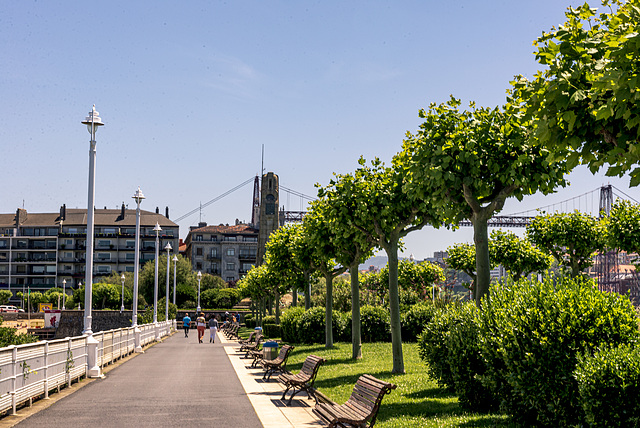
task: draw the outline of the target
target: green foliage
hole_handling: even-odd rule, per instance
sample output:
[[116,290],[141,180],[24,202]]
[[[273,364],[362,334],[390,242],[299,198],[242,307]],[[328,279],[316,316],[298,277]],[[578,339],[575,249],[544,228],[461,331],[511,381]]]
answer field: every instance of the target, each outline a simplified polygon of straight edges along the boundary
[[266,338],[274,339],[275,338],[280,338],[282,333],[281,332],[281,327],[280,325],[272,324],[263,324],[263,333]]
[[275,316],[271,315],[270,315],[262,317],[262,321],[263,327],[267,324],[276,325],[276,320]]
[[418,346],[420,358],[426,363],[430,377],[436,381],[441,387],[445,387],[453,390],[454,382],[452,371],[449,362],[449,350],[447,339],[450,331],[453,327],[456,320],[455,315],[455,308],[447,311],[446,308],[435,313],[431,321],[425,325],[423,330],[418,337]]
[[572,276],[576,276],[593,264],[592,255],[598,250],[604,249],[607,235],[604,222],[587,214],[575,211],[571,213],[559,213],[536,216],[527,227],[527,233],[528,239],[541,249],[548,252],[563,266],[570,271]]
[[491,389],[501,401],[502,408],[519,422],[530,425],[534,420],[539,425],[558,426],[575,425],[585,418],[580,406],[577,383],[573,376],[579,355],[605,347],[637,342],[639,337],[637,316],[628,298],[614,293],[604,293],[597,290],[592,281],[579,277],[575,278],[563,277],[557,278],[547,277],[543,282],[523,281],[517,284],[502,284],[492,289],[489,304],[483,305],[483,310],[478,312],[478,331],[480,352],[486,364],[486,373],[482,376],[484,385]]
[[552,257],[534,246],[526,239],[522,239],[513,233],[499,230],[495,230],[491,232],[490,241],[490,255],[492,262],[503,266],[513,277],[516,282],[521,277],[525,277],[534,272],[540,273],[549,269],[553,261]]
[[4,305],[8,304],[9,300],[13,295],[13,293],[9,290],[0,290],[0,305]]
[[[321,307],[314,307],[304,312],[298,319],[297,326],[296,338],[295,342],[300,343],[321,343],[325,342],[325,310]],[[339,338],[340,327],[344,321],[339,318],[340,314],[333,310],[332,325],[332,329],[335,336]]]
[[223,288],[219,290],[218,297],[215,307],[217,308],[230,309],[234,306],[241,300],[240,296],[240,292],[236,289],[232,288]]
[[592,356],[588,354],[579,356],[575,376],[577,380],[581,404],[586,416],[586,420],[590,427],[626,427],[637,426],[640,422],[640,402],[630,397],[640,397],[640,348],[635,345],[624,345],[611,349],[604,349],[597,352]]
[[256,327],[256,321],[253,315],[249,314],[246,314],[244,318],[244,322],[246,327],[252,329]]
[[637,98],[639,64],[638,60],[640,11],[637,0],[602,0],[603,12],[597,15],[588,3],[566,9],[566,23],[552,27],[534,42],[536,59],[545,68],[530,81],[520,77],[513,82],[512,103],[525,105],[527,115],[531,116],[536,138],[556,152],[556,158],[568,158],[571,169],[580,162],[587,165],[593,173],[603,166],[608,165],[607,176],[621,176],[630,170],[631,186],[637,186],[640,182],[639,154],[637,147],[640,128],[640,108]]
[[[190,261],[181,255],[177,255],[178,259],[176,264],[177,270],[176,274],[177,292],[186,285],[190,286],[196,293],[198,283]],[[139,276],[139,294],[143,295],[146,301],[153,301],[155,266],[154,260],[150,260],[142,266]],[[167,255],[161,252],[158,261],[158,280],[159,284],[158,291],[158,298],[163,297],[166,291],[166,287],[160,286],[166,284],[167,263]],[[201,280],[201,292],[206,289],[211,288],[216,288],[217,281],[212,275],[204,274]],[[170,287],[174,286],[173,285],[174,262],[170,262]],[[176,295],[176,303],[180,306],[186,299],[182,300]]]
[[423,302],[412,306],[402,315],[402,340],[405,341],[415,342],[420,334],[428,323],[432,320],[436,311],[434,305],[430,302]]
[[[0,348],[6,347],[12,345],[18,345],[37,342],[39,339],[38,337],[33,335],[24,333],[20,334],[16,334],[16,329],[8,327],[0,327]],[[0,323],[1,325],[4,319],[0,316]]]
[[361,327],[362,341],[366,342],[390,341],[390,318],[389,313],[386,309],[375,306],[365,305],[361,307]]
[[[281,324],[280,324],[282,331],[282,340],[286,342],[297,342],[297,328],[299,320],[304,313],[305,313],[305,309],[302,307],[293,307],[286,310],[283,314],[280,320]],[[245,321],[246,323],[246,316]]]
[[[192,286],[188,284],[184,283],[178,283],[176,289],[176,304],[181,308],[195,308],[196,305],[195,302],[197,298],[197,290]],[[202,292],[201,295],[202,298]]]
[[393,160],[408,169],[409,182],[405,186],[407,190],[423,200],[427,201],[447,219],[447,223],[456,224],[463,219],[470,219],[474,227],[474,241],[476,248],[476,303],[488,291],[490,279],[487,220],[501,210],[507,197],[516,197],[519,201],[525,196],[539,192],[546,194],[553,192],[557,186],[565,186],[566,164],[562,158],[556,162],[547,148],[530,138],[529,124],[523,117],[516,104],[509,104],[502,108],[480,108],[471,103],[468,110],[460,110],[461,101],[452,97],[449,101],[439,105],[431,104],[428,110],[421,110],[419,114],[424,121],[415,135],[408,134],[403,143],[403,151]]
[[608,243],[610,248],[616,248],[631,253],[640,253],[640,204],[633,204],[628,201],[618,200],[612,206],[608,220],[607,228],[608,230]]
[[[425,293],[431,290],[431,287],[436,283],[442,282],[445,278],[442,268],[436,264],[427,261],[419,263],[415,263],[405,259],[398,262],[398,285],[400,290],[413,291],[416,293]],[[379,277],[380,284],[388,284],[389,278],[389,273],[388,264],[380,270]]]

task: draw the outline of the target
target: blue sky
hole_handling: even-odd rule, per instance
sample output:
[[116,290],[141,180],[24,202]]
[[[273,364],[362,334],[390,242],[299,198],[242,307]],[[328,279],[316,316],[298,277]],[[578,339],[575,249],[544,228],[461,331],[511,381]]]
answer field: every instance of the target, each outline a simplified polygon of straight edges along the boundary
[[[539,67],[534,59],[532,41],[544,31],[563,22],[564,10],[571,3],[557,0],[519,1],[446,1],[369,2],[307,1],[181,2],[170,1],[90,3],[0,0],[0,140],[6,172],[0,196],[0,212],[13,212],[21,206],[32,212],[56,212],[64,202],[68,207],[86,208],[89,136],[81,122],[94,104],[106,125],[97,133],[96,206],[114,208],[124,202],[135,207],[131,197],[139,185],[146,197],[142,209],[168,208],[175,219],[252,177],[260,171],[263,144],[265,170],[277,173],[283,186],[313,197],[316,183],[327,184],[333,173],[353,172],[361,155],[369,159],[376,156],[387,162],[400,148],[406,131],[415,131],[420,123],[417,112],[432,102],[443,102],[451,95],[489,107],[503,103],[508,82],[516,74],[532,75]],[[580,169],[571,175],[572,186],[556,195],[508,202],[503,213],[519,212],[574,197],[609,182],[640,200],[638,189],[628,189],[628,179],[612,179]],[[249,185],[202,210],[202,220],[212,224],[250,221],[252,189]],[[406,253],[421,259],[456,242],[470,242],[473,236],[468,228],[454,233],[427,228],[408,236]],[[281,194],[281,204],[294,211],[305,207],[300,198]],[[196,214],[179,223],[182,237],[201,218]]]

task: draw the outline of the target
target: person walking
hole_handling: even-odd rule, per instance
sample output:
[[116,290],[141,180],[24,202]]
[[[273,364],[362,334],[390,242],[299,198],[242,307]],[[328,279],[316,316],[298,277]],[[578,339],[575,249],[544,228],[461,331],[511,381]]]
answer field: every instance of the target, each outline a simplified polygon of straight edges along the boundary
[[183,318],[183,328],[185,336],[186,337],[188,337],[189,328],[190,328],[191,319],[187,313]]
[[202,339],[204,335],[206,324],[206,320],[204,316],[204,313],[201,312],[199,316],[197,317],[196,322],[197,331],[198,333],[198,337],[199,343],[203,343]]
[[215,339],[218,328],[218,325],[217,316],[213,314],[209,321],[210,335],[210,343],[215,343]]

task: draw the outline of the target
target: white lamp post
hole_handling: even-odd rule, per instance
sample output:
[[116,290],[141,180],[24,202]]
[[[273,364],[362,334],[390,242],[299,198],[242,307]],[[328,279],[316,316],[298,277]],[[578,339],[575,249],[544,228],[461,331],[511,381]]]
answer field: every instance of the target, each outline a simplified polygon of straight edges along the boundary
[[197,310],[197,314],[199,314],[201,310],[200,301],[200,286],[202,275],[200,271],[199,270],[197,274],[198,286],[198,297]]
[[170,264],[170,252],[172,248],[171,244],[168,242],[164,249],[167,251],[167,264],[166,283],[165,306],[165,321],[169,322],[168,318],[169,310],[169,286]]
[[66,279],[63,279],[62,284],[63,282],[63,290],[62,303],[62,307],[63,311],[65,309],[65,305],[66,289]]
[[135,244],[134,274],[133,302],[132,307],[132,327],[137,327],[137,318],[138,296],[138,288],[140,248],[140,204],[145,197],[139,187],[132,198],[135,199],[137,207],[136,210],[136,221]]
[[174,255],[173,259],[172,260],[174,263],[174,272],[173,291],[173,303],[175,306],[176,302],[176,286],[177,266],[178,257]]
[[88,350],[87,355],[87,377],[101,377],[101,368],[97,365],[98,359],[98,341],[93,337],[92,326],[92,287],[93,265],[94,223],[95,189],[95,175],[96,145],[95,134],[98,127],[104,125],[99,117],[94,105],[92,110],[82,123],[87,125],[88,130],[91,135],[89,157],[88,201],[87,208],[86,253],[85,288],[84,334],[88,336],[86,340]]
[[90,336],[93,334],[91,327],[92,321],[91,311],[92,305],[92,286],[93,264],[94,224],[95,188],[95,175],[96,145],[95,134],[98,127],[104,125],[99,117],[94,105],[92,110],[82,123],[87,125],[88,131],[91,135],[89,158],[89,173],[88,194],[87,217],[86,248],[85,296],[84,333]]
[[121,306],[120,313],[123,313],[124,311],[124,289],[125,277],[124,273],[122,273],[121,278],[122,284],[122,288],[121,297],[122,301]]
[[154,230],[156,234],[155,247],[155,263],[154,286],[154,306],[153,323],[157,325],[157,313],[158,291],[158,269],[159,247],[159,232],[162,230],[158,222],[157,222],[153,230]]

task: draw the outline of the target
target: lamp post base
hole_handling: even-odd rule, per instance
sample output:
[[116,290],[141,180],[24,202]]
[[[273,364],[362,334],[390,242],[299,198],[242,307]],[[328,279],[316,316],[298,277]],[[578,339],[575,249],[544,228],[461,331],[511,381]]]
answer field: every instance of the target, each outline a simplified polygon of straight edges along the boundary
[[87,363],[88,367],[87,372],[87,377],[92,378],[102,377],[100,365],[99,367],[97,363],[98,361],[98,348],[99,342],[90,334],[87,338]]
[[138,326],[136,325],[134,329],[134,338],[135,346],[134,351],[137,353],[144,353],[141,346],[141,332]]

